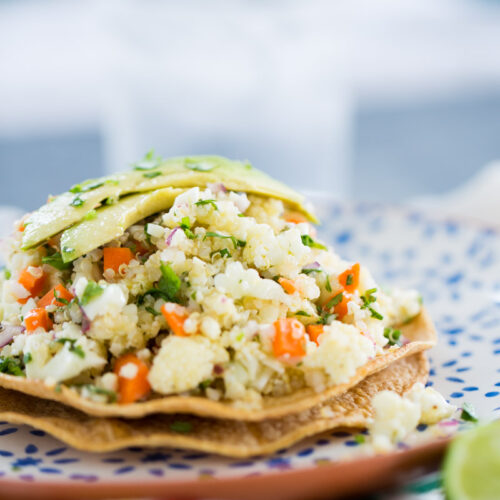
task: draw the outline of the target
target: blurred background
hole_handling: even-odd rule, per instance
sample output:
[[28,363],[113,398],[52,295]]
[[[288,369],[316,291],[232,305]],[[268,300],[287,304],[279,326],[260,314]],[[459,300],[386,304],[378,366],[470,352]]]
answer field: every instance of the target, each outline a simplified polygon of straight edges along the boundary
[[32,210],[44,202],[48,193],[59,193],[82,179],[125,169],[152,147],[163,156],[209,153],[250,160],[254,165],[303,190],[313,190],[348,199],[396,201],[445,193],[472,178],[482,167],[500,156],[500,2],[473,0],[271,0],[121,0],[117,1],[0,0],[0,205]]

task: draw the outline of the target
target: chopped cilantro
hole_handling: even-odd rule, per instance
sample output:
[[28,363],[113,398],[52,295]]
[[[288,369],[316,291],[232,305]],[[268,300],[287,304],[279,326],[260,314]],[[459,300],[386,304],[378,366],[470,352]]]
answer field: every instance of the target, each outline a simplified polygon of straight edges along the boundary
[[91,392],[95,394],[102,395],[106,396],[108,398],[109,402],[114,402],[118,399],[117,398],[116,392],[107,389],[101,388],[91,384],[86,384],[81,387],[87,388],[86,389],[90,392]]
[[354,438],[354,440],[357,442],[355,443],[361,444],[365,443],[365,436],[362,434],[357,434]]
[[191,170],[196,171],[204,172],[213,170],[216,166],[208,162],[199,161],[194,159],[188,158],[186,158],[184,163],[185,167]]
[[332,290],[331,285],[330,283],[330,279],[329,276],[326,276],[325,287],[326,291],[330,292],[331,294]]
[[30,352],[28,352],[24,354],[23,358],[23,362],[25,365],[32,361],[32,356]]
[[224,239],[231,239],[235,249],[239,247],[243,247],[246,245],[246,241],[237,239],[237,238],[231,235],[224,235],[214,232],[210,232],[210,231],[205,234],[203,241],[208,237],[216,237]]
[[76,345],[75,345],[77,341],[76,339],[64,338],[60,338],[55,340],[55,342],[63,345],[63,347],[66,343],[70,343],[69,351],[73,353],[81,358],[85,358],[85,353],[81,347]]
[[181,284],[180,279],[168,264],[162,262],[160,265],[162,276],[158,284],[158,288],[163,292],[169,301],[175,301],[177,297]]
[[147,243],[150,245],[152,244],[151,239],[151,237],[147,230],[148,224],[145,224],[144,227],[144,232],[146,239]]
[[154,178],[159,176],[162,175],[162,172],[158,171],[155,171],[151,172],[147,172],[143,174],[143,177],[148,178]]
[[210,257],[215,256],[213,255],[219,254],[222,258],[226,257],[230,258],[231,256],[231,254],[227,248],[222,248],[224,249],[217,250],[210,253]]
[[145,309],[154,316],[162,315],[161,314],[161,313],[157,311],[152,307],[148,306],[146,306]]
[[11,278],[12,275],[10,270],[5,267],[6,268],[3,268],[4,275],[7,280]]
[[198,384],[198,386],[200,390],[204,390],[211,385],[212,381],[211,379],[206,379]]
[[102,181],[98,181],[96,182],[92,182],[88,184],[87,183],[74,185],[69,191],[70,192],[74,194],[87,192],[95,189],[104,185],[106,183]]
[[346,286],[352,285],[353,281],[353,279],[354,275],[351,273],[349,273],[346,278]]
[[189,433],[192,429],[192,424],[189,422],[177,421],[175,421],[169,425],[170,429],[175,432],[182,433]]
[[83,219],[84,220],[91,220],[95,219],[97,215],[97,211],[94,209],[90,209],[85,215]]
[[154,149],[147,152],[143,159],[133,165],[133,169],[137,171],[145,171],[154,169],[158,167],[163,161],[160,155],[155,158]]
[[304,268],[300,271],[304,274],[308,275],[312,273],[319,273],[324,272],[320,269],[316,268]]
[[216,203],[216,200],[212,199],[208,199],[206,200],[200,200],[194,203],[194,204],[198,206],[202,206],[210,204],[215,210],[218,210],[218,207]]
[[312,316],[310,314],[302,310],[300,310],[293,313],[297,316],[301,316],[308,317]]
[[72,265],[72,263],[67,263],[63,262],[62,256],[61,254],[57,252],[45,257],[42,257],[42,262],[43,264],[47,264],[61,271],[63,271],[69,269]]
[[377,300],[373,295],[377,290],[377,288],[368,289],[361,298],[363,304],[360,309],[368,309],[370,312],[372,317],[379,320],[383,320],[383,316],[370,306]]
[[341,292],[337,294],[325,305],[325,309],[329,310],[331,309],[340,303],[343,299],[343,292]]
[[320,249],[327,250],[327,247],[315,241],[308,235],[301,235],[301,239],[303,244],[308,247]]
[[24,373],[21,367],[20,361],[14,358],[6,357],[0,357],[0,372],[16,376],[24,376]]
[[476,411],[472,404],[465,402],[462,407],[461,418],[462,420],[472,422],[478,422],[478,419]]
[[401,331],[397,329],[394,329],[390,327],[386,327],[384,330],[384,337],[388,339],[388,344],[392,346],[393,345],[401,345],[400,336],[401,338]]
[[53,290],[54,297],[56,300],[56,301],[61,303],[65,305],[69,305],[71,303],[68,300],[61,297],[57,289],[55,287]]
[[89,281],[85,288],[80,302],[82,306],[86,305],[92,300],[96,298],[101,295],[105,290],[94,281]]
[[85,201],[78,195],[73,198],[73,199],[70,203],[71,206],[76,207],[80,207],[84,205]]
[[181,228],[189,239],[195,239],[196,235],[192,232],[191,227],[190,220],[188,216],[186,216],[181,219],[180,229]]
[[333,317],[334,319],[336,318],[336,314],[328,313],[322,313],[317,323],[317,324],[321,324],[325,325],[329,324],[329,319]]

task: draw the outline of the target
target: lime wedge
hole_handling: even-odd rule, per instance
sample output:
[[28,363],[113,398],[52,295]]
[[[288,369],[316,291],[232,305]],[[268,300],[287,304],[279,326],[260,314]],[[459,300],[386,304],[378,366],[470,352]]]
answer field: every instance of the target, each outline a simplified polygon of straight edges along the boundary
[[447,496],[450,500],[500,500],[500,420],[492,423],[467,432],[452,442],[447,453],[444,464],[444,485]]

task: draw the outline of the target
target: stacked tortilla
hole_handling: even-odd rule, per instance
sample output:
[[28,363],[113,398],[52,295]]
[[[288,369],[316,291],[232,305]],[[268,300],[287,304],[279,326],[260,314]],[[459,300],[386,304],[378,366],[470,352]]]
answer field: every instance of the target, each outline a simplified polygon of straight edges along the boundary
[[[365,428],[372,415],[371,398],[381,390],[391,390],[403,395],[418,382],[425,382],[429,369],[423,351],[433,346],[436,339],[434,327],[423,309],[415,319],[400,328],[407,342],[396,349],[390,349],[363,364],[349,380],[318,392],[309,387],[300,388],[290,394],[264,397],[260,409],[242,407],[225,400],[215,401],[199,395],[157,395],[146,400],[123,404],[98,402],[85,398],[66,385],[51,385],[39,380],[0,373],[0,418],[17,423],[26,423],[52,434],[76,448],[93,451],[106,451],[133,445],[183,447],[239,457],[270,453],[316,433],[341,427]],[[128,228],[140,220],[169,208],[176,197],[188,188],[221,182],[226,190],[250,193],[282,200],[286,205],[314,222],[315,216],[304,204],[300,195],[248,165],[216,157],[175,158],[174,159],[141,167],[132,172],[87,182],[59,196],[30,216],[23,232],[22,246],[25,251],[35,248],[53,237],[58,237],[63,262],[68,263],[120,236]],[[89,208],[96,214],[87,218]]]

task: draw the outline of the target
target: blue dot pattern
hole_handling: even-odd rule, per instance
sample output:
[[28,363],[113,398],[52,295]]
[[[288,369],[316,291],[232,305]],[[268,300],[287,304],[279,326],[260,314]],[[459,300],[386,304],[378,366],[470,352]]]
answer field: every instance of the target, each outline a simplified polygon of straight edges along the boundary
[[[419,289],[440,333],[439,345],[430,354],[431,371],[428,385],[435,386],[452,404],[472,403],[482,418],[500,417],[500,235],[492,230],[469,227],[459,222],[434,220],[421,213],[369,203],[346,205],[321,200],[318,206],[320,218],[325,222],[319,229],[321,238],[333,245],[336,251],[346,259],[366,263],[380,284]],[[40,430],[0,422],[0,477],[27,483],[55,480],[81,484],[115,480],[151,482],[216,477],[252,476],[278,470],[300,469],[338,460],[361,449],[366,433],[331,431],[278,451],[270,456],[239,460],[183,450],[134,447],[119,451],[101,454],[91,454],[72,449]],[[419,425],[417,433],[423,435],[428,431],[427,426]],[[409,445],[400,442],[399,448],[404,449]]]

